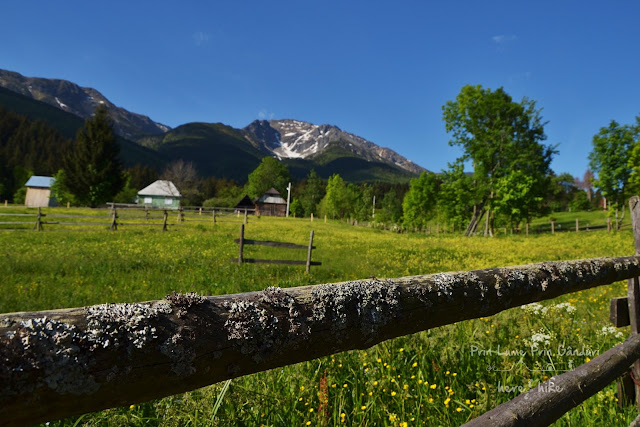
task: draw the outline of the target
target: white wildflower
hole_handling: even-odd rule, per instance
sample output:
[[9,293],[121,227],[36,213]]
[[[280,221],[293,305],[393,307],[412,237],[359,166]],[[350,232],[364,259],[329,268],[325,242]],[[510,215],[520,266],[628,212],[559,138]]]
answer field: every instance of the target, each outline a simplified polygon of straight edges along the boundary
[[623,333],[612,326],[603,326],[601,330],[599,331],[599,335],[605,336],[612,335],[616,338],[621,338],[623,337]]
[[559,303],[552,307],[554,311],[565,311],[569,314],[572,314],[576,312],[576,307],[569,303],[565,302],[566,303]]

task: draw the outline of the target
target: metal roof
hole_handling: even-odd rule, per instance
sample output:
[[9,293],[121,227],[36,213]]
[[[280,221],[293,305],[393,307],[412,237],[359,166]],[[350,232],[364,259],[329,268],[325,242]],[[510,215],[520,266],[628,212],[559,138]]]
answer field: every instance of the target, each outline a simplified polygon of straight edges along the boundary
[[153,183],[139,191],[138,194],[140,196],[162,196],[181,197],[180,193],[176,187],[171,181],[163,180],[158,180]]
[[50,188],[53,184],[55,182],[55,178],[46,176],[31,176],[25,185],[27,187]]

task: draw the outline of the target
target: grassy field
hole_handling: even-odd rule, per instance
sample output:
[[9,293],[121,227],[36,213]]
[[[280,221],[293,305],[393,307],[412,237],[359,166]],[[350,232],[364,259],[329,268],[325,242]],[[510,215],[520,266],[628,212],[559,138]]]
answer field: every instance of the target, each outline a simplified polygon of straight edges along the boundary
[[[272,425],[459,425],[549,378],[580,364],[620,342],[628,335],[628,327],[618,331],[607,328],[609,298],[626,294],[626,284],[620,283],[562,297],[542,304],[512,309],[488,318],[467,321],[384,342],[365,351],[353,351],[248,376],[176,396],[51,423],[55,425]],[[543,261],[633,254],[633,239],[629,230],[616,233],[592,232],[502,236],[491,239],[448,235],[398,234],[335,222],[250,217],[245,234],[248,239],[286,241],[307,244],[310,230],[315,230],[314,259],[324,263],[306,275],[303,267],[246,264],[241,266],[227,262],[238,254],[233,239],[238,236],[240,222],[188,223],[161,233],[157,227],[123,227],[115,233],[99,226],[86,232],[48,226],[44,232],[27,231],[0,232],[0,312],[26,311],[88,305],[109,302],[129,302],[160,299],[172,291],[211,295],[260,290],[270,286],[288,287],[374,277],[380,278],[495,267]],[[628,425],[638,413],[632,408],[618,409],[613,384],[558,421],[559,426]],[[305,258],[303,251],[246,246],[245,257]]]

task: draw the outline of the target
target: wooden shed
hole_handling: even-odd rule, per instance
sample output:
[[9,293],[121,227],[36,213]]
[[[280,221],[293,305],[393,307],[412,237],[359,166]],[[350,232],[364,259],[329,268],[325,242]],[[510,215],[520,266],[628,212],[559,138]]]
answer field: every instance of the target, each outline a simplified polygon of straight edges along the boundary
[[255,215],[274,216],[286,216],[286,210],[287,204],[286,200],[282,198],[279,192],[275,189],[271,188],[255,202]]
[[254,203],[248,195],[245,195],[242,200],[236,204],[234,208],[236,212],[242,212],[246,210],[248,211],[252,211],[256,208]]
[[180,198],[182,197],[176,186],[171,181],[163,180],[158,180],[138,192],[137,201],[138,204],[150,207],[168,209],[178,209],[180,205]]
[[51,196],[51,187],[55,181],[56,178],[44,176],[32,176],[25,185],[27,189],[25,200],[25,206],[30,207],[52,207],[57,206],[56,198]]

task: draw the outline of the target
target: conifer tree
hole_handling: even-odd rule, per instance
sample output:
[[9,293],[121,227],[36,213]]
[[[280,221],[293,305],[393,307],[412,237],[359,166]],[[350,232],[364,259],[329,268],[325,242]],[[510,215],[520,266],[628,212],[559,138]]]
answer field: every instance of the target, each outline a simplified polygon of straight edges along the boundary
[[65,170],[63,186],[73,195],[79,203],[93,207],[110,201],[123,187],[125,182],[122,165],[119,156],[119,146],[113,130],[113,126],[107,115],[107,109],[101,105],[96,111],[93,117],[86,120],[83,128],[78,131],[76,144],[69,155],[64,158]]

